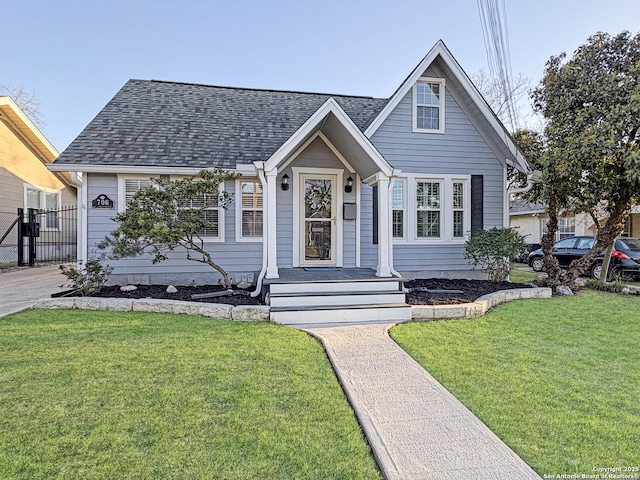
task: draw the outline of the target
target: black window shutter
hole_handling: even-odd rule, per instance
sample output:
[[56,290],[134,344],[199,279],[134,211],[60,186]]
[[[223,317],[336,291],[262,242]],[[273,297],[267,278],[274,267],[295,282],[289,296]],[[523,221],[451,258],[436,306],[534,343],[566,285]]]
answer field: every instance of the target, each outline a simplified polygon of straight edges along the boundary
[[471,175],[471,231],[483,229],[483,175]]
[[373,229],[372,236],[373,240],[373,244],[378,244],[378,186],[376,185],[372,187],[372,194],[373,196],[372,201]]

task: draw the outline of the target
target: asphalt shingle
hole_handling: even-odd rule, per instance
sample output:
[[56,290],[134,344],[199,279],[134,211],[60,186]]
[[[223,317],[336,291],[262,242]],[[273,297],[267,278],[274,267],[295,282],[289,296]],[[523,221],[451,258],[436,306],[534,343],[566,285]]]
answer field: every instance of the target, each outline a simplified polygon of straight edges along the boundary
[[328,98],[334,98],[356,125],[364,131],[388,99],[311,93],[234,88],[160,81],[130,80],[125,85],[58,158],[56,164],[67,164],[208,167],[233,168],[238,164],[245,164],[268,159]]

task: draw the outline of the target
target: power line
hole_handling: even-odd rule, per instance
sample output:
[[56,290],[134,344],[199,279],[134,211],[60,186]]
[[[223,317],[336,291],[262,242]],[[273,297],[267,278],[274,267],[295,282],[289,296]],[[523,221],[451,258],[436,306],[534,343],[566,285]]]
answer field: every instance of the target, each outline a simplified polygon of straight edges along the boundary
[[498,88],[502,104],[506,105],[505,113],[512,131],[517,129],[519,125],[517,111],[512,96],[513,91],[509,44],[509,39],[505,4],[505,0],[477,0],[479,13],[491,79]]

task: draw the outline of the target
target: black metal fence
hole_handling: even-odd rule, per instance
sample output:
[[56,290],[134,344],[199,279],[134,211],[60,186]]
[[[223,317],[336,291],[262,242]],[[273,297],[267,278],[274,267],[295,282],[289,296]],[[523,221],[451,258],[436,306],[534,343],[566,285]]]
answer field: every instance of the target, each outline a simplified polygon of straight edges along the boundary
[[63,263],[75,261],[77,257],[77,210],[75,206],[69,206],[57,210],[19,209],[14,213],[10,212],[0,212],[0,267],[21,266],[27,265],[32,266],[38,263]]

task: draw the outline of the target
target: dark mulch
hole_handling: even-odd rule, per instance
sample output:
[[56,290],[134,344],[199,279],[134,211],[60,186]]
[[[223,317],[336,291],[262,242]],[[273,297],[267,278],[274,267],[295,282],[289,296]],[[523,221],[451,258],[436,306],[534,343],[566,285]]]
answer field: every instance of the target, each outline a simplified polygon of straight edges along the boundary
[[[456,304],[473,302],[481,296],[503,290],[518,288],[531,288],[532,284],[526,284],[506,282],[497,282],[478,280],[450,279],[435,279],[418,279],[405,283],[405,287],[411,292],[407,294],[407,303],[414,305],[433,305]],[[441,292],[437,291],[444,290],[450,291],[455,290],[461,291],[463,293]],[[429,290],[427,291],[412,291],[417,288]]]
[[[531,288],[532,285],[506,282],[496,282],[477,280],[440,279],[418,279],[404,284],[410,291],[407,295],[407,303],[414,305],[433,305],[466,303],[475,301],[480,296],[502,290],[517,288]],[[177,293],[166,293],[167,285],[138,285],[135,291],[121,291],[119,286],[104,287],[100,292],[93,295],[100,297],[131,298],[146,298],[167,299],[236,305],[258,305],[262,303],[259,297],[255,298],[245,295],[230,295],[192,300],[191,295],[196,294],[216,292],[224,290],[221,286],[177,286]],[[411,291],[417,288],[426,291]],[[462,291],[457,293],[451,291]]]
[[99,297],[126,298],[139,299],[143,298],[166,299],[212,303],[218,303],[234,305],[260,305],[261,301],[259,297],[254,298],[247,295],[230,295],[200,299],[192,299],[190,295],[224,291],[223,287],[217,285],[211,286],[176,286],[177,293],[166,293],[167,285],[137,285],[137,289],[133,291],[121,291],[119,286],[112,286],[104,287],[100,292],[93,295]]

